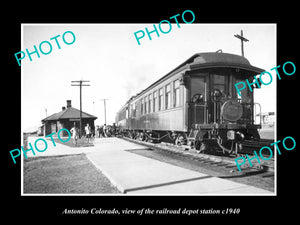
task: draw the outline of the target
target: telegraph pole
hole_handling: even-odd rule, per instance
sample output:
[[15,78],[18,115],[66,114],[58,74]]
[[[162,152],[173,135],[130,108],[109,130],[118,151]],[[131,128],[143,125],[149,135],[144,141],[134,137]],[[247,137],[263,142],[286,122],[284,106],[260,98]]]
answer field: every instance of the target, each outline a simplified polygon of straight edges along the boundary
[[104,115],[105,123],[107,126],[106,121],[106,100],[109,100],[107,99],[99,99],[104,102]]
[[244,47],[243,42],[248,42],[249,40],[244,37],[243,36],[243,30],[241,30],[241,35],[237,34],[233,36],[241,40],[241,49],[242,55],[244,58]]
[[83,82],[89,82],[91,81],[84,80],[81,80],[77,81],[70,81],[73,83],[78,83],[76,84],[71,84],[71,86],[79,86],[80,88],[80,131],[79,133],[81,139],[82,133],[82,86],[91,86],[88,84],[83,84]]

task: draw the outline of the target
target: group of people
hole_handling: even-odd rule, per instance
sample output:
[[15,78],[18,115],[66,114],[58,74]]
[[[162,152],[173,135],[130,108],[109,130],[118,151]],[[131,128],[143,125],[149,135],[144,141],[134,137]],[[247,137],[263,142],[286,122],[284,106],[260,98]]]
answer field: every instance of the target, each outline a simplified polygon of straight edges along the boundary
[[[70,131],[72,135],[72,139],[73,139],[75,145],[77,145],[78,140],[80,137],[80,135],[79,128],[76,127],[76,123],[74,121],[74,124]],[[87,138],[87,142],[89,143],[90,139],[93,135],[90,125],[89,126],[88,122],[84,129],[85,133],[85,137]]]
[[[89,143],[91,138],[94,137],[100,137],[98,138],[105,137],[110,137],[116,134],[117,129],[114,123],[113,126],[108,126],[105,124],[102,126],[96,126],[96,127],[95,131],[92,131],[91,126],[87,123],[85,127],[84,128],[85,134],[82,136],[85,136],[87,140],[87,143]],[[78,140],[80,137],[80,135],[79,128],[76,127],[76,123],[74,122],[73,126],[70,131],[72,135],[72,139],[73,139],[75,145],[77,145]]]
[[110,137],[115,135],[116,133],[116,129],[117,131],[115,124],[114,122],[112,126],[108,125],[108,127],[105,123],[103,126],[96,126],[96,131],[95,136],[100,138],[103,137]]

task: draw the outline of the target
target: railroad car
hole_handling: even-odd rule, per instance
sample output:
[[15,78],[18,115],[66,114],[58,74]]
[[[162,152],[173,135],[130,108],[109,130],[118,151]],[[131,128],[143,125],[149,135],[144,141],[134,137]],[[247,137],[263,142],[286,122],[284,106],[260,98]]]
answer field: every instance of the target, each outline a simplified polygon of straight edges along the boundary
[[[261,108],[259,104],[254,102],[253,92],[246,88],[241,91],[239,96],[234,85],[246,79],[253,82],[254,76],[263,72],[263,69],[253,66],[249,62],[246,58],[241,56],[217,51],[219,52],[213,52],[199,53],[195,54],[164,76],[136,95],[130,98],[127,102],[119,111],[116,116],[116,123],[120,132],[128,137],[152,142],[171,141],[178,145],[188,145],[200,152],[212,149],[217,149],[222,150],[224,154],[233,153],[237,154],[240,149],[242,149],[244,140],[260,140],[258,129],[261,129],[261,122],[255,120],[255,114],[261,113]],[[216,148],[207,148],[214,145]],[[255,82],[251,88],[256,87]]]

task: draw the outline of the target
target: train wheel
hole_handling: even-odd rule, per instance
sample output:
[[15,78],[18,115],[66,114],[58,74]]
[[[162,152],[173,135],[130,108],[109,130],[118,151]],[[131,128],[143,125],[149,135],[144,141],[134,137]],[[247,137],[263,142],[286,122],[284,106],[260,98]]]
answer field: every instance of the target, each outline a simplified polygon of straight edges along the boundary
[[136,136],[136,140],[140,141],[144,141],[145,140],[145,136],[143,132],[141,132]]
[[130,130],[128,136],[130,139],[133,139],[133,134]]
[[182,135],[178,135],[176,139],[175,140],[175,145],[180,146],[184,144],[185,144],[185,139]]
[[153,133],[149,132],[147,133],[145,133],[146,139],[145,141],[151,143],[153,142],[152,136],[153,138]]
[[198,154],[203,153],[207,150],[207,146],[204,142],[197,140],[195,142],[195,148]]
[[234,140],[232,140],[222,141],[221,137],[220,136],[217,140],[217,142],[220,148],[221,148],[224,155],[229,155],[233,154],[233,155],[237,156],[238,152],[240,152],[242,148],[242,145],[238,142]]

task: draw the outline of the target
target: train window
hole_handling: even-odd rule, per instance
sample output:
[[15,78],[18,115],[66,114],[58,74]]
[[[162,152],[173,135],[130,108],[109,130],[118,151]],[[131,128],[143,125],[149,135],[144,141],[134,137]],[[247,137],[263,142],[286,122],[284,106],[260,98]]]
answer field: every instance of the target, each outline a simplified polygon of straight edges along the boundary
[[171,108],[171,86],[169,83],[167,86],[166,84],[165,90],[166,88],[165,99],[166,99],[165,102],[165,108],[167,109]]
[[223,93],[221,94],[225,94],[225,76],[221,75],[214,75],[216,74],[212,75],[212,81],[213,85],[212,89],[218,89]]
[[144,113],[147,114],[148,112],[148,108],[147,110],[148,106],[148,97],[146,97],[148,96],[144,97]]
[[[241,93],[241,97],[237,92],[236,90],[236,95],[238,99],[240,99],[243,103],[246,102],[244,103],[249,103],[251,101],[251,97],[249,91],[249,89],[247,88],[240,90]],[[244,82],[244,79],[242,79],[236,78],[236,83],[240,82]]]
[[205,78],[203,77],[192,77],[191,80],[191,101],[193,97],[196,94],[202,94],[204,96],[204,100],[206,100],[206,87]]
[[132,117],[136,117],[136,103],[135,103],[131,105],[131,113]]
[[135,104],[135,112],[136,112],[135,116],[137,116],[138,112],[139,101],[138,103],[138,100]]
[[144,99],[141,99],[141,115],[143,115],[144,111]]
[[124,120],[122,119],[128,118],[128,108],[126,108],[122,109],[122,110],[119,114],[119,120]]
[[177,81],[174,81],[174,104],[173,102],[174,106],[175,107],[176,107],[180,105],[180,84],[179,80],[175,80]]
[[127,107],[125,113],[126,111],[126,119],[130,118],[129,117],[129,111]]
[[156,109],[157,95],[157,91],[154,91],[153,96],[153,111],[154,113]]
[[152,92],[151,95],[150,93],[148,97],[149,99],[148,112],[151,113],[151,108],[153,107],[151,107],[153,103],[152,96]]
[[159,106],[158,110],[162,110],[163,108],[163,88],[162,88],[160,89],[159,90]]

